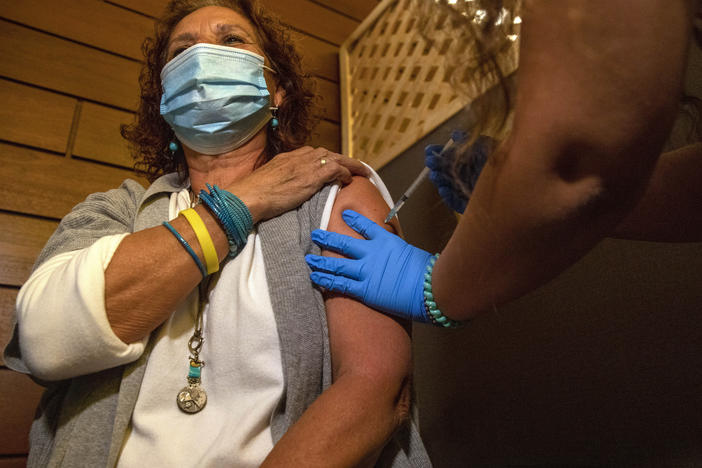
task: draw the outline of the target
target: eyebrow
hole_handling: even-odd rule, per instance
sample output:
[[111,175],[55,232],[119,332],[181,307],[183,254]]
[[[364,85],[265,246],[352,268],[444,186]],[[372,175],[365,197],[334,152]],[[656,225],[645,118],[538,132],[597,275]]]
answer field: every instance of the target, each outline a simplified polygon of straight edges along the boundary
[[235,31],[242,33],[247,36],[250,40],[251,33],[245,29],[241,26],[235,24],[221,23],[216,25],[216,30],[219,34],[224,33]]
[[[239,32],[245,35],[248,40],[251,40],[251,33],[239,25],[233,24],[224,23],[220,23],[215,26],[215,29],[218,34],[222,34],[230,32],[235,31]],[[180,34],[171,40],[168,46],[168,50],[170,51],[174,44],[194,42],[196,41],[196,36],[188,32],[185,32]]]

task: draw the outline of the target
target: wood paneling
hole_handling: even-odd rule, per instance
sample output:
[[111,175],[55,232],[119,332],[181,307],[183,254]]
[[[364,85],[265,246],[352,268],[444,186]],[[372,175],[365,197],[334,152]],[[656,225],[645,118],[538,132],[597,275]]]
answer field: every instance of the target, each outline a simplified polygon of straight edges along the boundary
[[28,452],[28,433],[39,400],[44,388],[34,383],[28,376],[5,369],[0,369],[0,386],[3,390],[0,394],[0,442],[0,454],[15,454],[20,455]]
[[27,457],[21,456],[23,457],[16,457],[0,458],[0,468],[26,468],[27,461]]
[[339,85],[336,83],[321,79],[314,80],[315,92],[319,98],[314,113],[319,116],[331,121],[339,123],[340,119],[340,106]]
[[137,87],[140,63],[109,54],[5,21],[0,20],[0,75],[54,90],[128,109],[134,109],[138,98]]
[[0,79],[0,128],[0,139],[25,144],[63,153],[67,147],[76,100],[71,98],[9,81]]
[[295,43],[297,52],[301,55],[304,68],[307,72],[330,80],[335,82],[339,82],[339,71],[338,48],[328,43],[315,38],[295,31],[291,31],[291,38]]
[[0,213],[0,256],[2,260],[0,267],[0,284],[19,286],[28,278],[31,268],[43,247],[57,226],[58,222],[5,213]]
[[[11,322],[16,300],[18,289],[12,288],[0,287],[0,350],[9,341],[11,334]],[[4,365],[1,351],[0,353],[0,365]]]
[[361,22],[379,3],[377,0],[314,0],[318,3],[325,5],[334,10],[349,16]]
[[[149,18],[108,3],[92,0],[56,0],[48,3],[42,0],[25,0],[21,2],[6,0],[0,0],[0,16],[41,30],[138,60],[143,60],[141,49],[142,40],[153,33],[153,20]],[[292,30],[291,35],[303,57],[305,68],[311,73],[338,82],[338,59],[337,48],[329,43]]]
[[340,130],[338,124],[325,121],[321,121],[314,129],[309,143],[313,146],[321,146],[335,152],[340,152]]
[[[340,45],[343,41],[358,25],[358,21],[342,16],[322,6],[307,0],[261,0],[261,4],[270,11],[277,15],[282,21],[297,30],[312,36],[320,38],[336,45]],[[112,3],[118,4],[153,17],[158,17],[164,10],[167,0],[111,0]]]
[[21,0],[0,0],[0,16],[41,30],[138,60],[142,60],[141,45],[143,39],[153,31],[153,23],[151,19],[108,3],[94,0]]
[[338,46],[350,35],[357,26],[359,22],[340,15],[324,7],[305,0],[260,0],[262,5],[274,13],[285,23],[293,28],[306,33],[312,36],[320,38]]
[[85,199],[90,193],[104,191],[118,187],[124,179],[129,178],[137,180],[143,184],[148,183],[143,179],[137,178],[133,171],[97,165],[89,162],[76,160],[5,144],[0,144],[0,164],[5,182],[0,185],[0,207],[5,210],[59,219],[69,212],[73,206]]
[[125,7],[152,17],[158,17],[163,13],[168,0],[107,0],[111,3]]
[[86,102],[82,106],[73,153],[74,155],[121,166],[132,169],[133,163],[126,140],[121,137],[119,125],[133,122],[134,114]]

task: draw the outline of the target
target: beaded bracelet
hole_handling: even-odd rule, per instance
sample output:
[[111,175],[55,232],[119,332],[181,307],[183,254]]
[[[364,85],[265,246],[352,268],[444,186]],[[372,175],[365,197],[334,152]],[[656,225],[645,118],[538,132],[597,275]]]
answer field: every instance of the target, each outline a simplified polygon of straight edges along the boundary
[[247,241],[248,234],[253,229],[253,220],[250,212],[244,203],[237,197],[228,191],[219,189],[218,185],[212,186],[206,183],[209,193],[203,189],[200,192],[200,199],[206,205],[219,221],[225,231],[229,244],[229,257],[231,258],[237,255],[239,251],[243,248]]
[[175,228],[168,222],[164,221],[162,224],[170,231],[183,246],[193,259],[198,267],[204,279],[208,276],[207,270],[197,255],[189,244]]
[[434,264],[439,256],[438,253],[431,257],[426,267],[424,286],[424,302],[425,310],[429,318],[434,325],[449,328],[456,328],[462,326],[463,323],[446,317],[438,308],[432,292],[432,277]]

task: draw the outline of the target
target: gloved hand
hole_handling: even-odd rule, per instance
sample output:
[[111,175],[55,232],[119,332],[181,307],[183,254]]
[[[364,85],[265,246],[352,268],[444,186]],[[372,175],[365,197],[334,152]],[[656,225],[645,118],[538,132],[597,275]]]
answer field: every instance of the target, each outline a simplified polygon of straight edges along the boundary
[[427,265],[432,255],[425,251],[408,244],[398,236],[390,233],[369,219],[351,210],[345,210],[341,215],[348,225],[368,240],[363,240],[323,230],[314,230],[311,234],[312,240],[323,248],[344,254],[348,259],[309,255],[305,256],[307,263],[313,270],[310,277],[314,283],[328,290],[347,295],[381,311],[415,321],[430,322],[424,306],[423,283]]
[[[425,149],[425,164],[430,170],[429,177],[436,187],[440,195],[448,206],[455,211],[460,213],[464,212],[471,193],[475,186],[479,175],[495,145],[495,141],[491,138],[486,136],[480,136],[458,163],[456,164],[457,151],[455,146],[449,149],[441,155],[442,145],[428,145]],[[458,137],[453,139],[459,141]]]

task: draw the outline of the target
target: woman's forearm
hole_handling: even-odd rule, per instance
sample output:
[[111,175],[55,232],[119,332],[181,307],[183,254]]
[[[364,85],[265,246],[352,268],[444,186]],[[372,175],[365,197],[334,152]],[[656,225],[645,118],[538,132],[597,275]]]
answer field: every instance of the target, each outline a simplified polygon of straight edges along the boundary
[[[105,306],[109,322],[116,335],[127,344],[140,340],[164,321],[176,307],[202,279],[201,273],[192,258],[175,237],[162,225],[128,235],[117,248],[105,272]],[[203,220],[211,236],[220,260],[225,258],[228,252],[228,243],[225,233],[211,213],[201,204],[195,208]],[[185,239],[204,263],[204,259],[196,236],[187,221],[181,215],[170,223]]]
[[507,167],[491,167],[482,173],[480,182],[459,224],[433,269],[433,292],[440,309],[450,318],[463,320],[519,297],[550,280],[581,257],[614,228],[633,205],[634,196],[609,192],[598,178],[587,178],[574,184],[563,181],[556,175],[529,174],[529,168],[516,164],[506,164]]
[[376,381],[367,378],[348,375],[339,379],[315,401],[275,446],[263,464],[264,468],[298,466],[326,468],[331,467],[372,467],[391,435],[406,418],[409,410],[409,390],[407,381],[399,388],[387,388],[379,389]]
[[674,119],[681,93],[691,18],[690,1],[644,0],[635,3],[622,0],[535,0],[526,2],[521,36],[519,77],[512,134],[486,164],[464,215],[434,269],[433,289],[439,306],[450,318],[464,319],[518,297],[550,280],[585,254],[604,237],[609,235],[641,198]]

